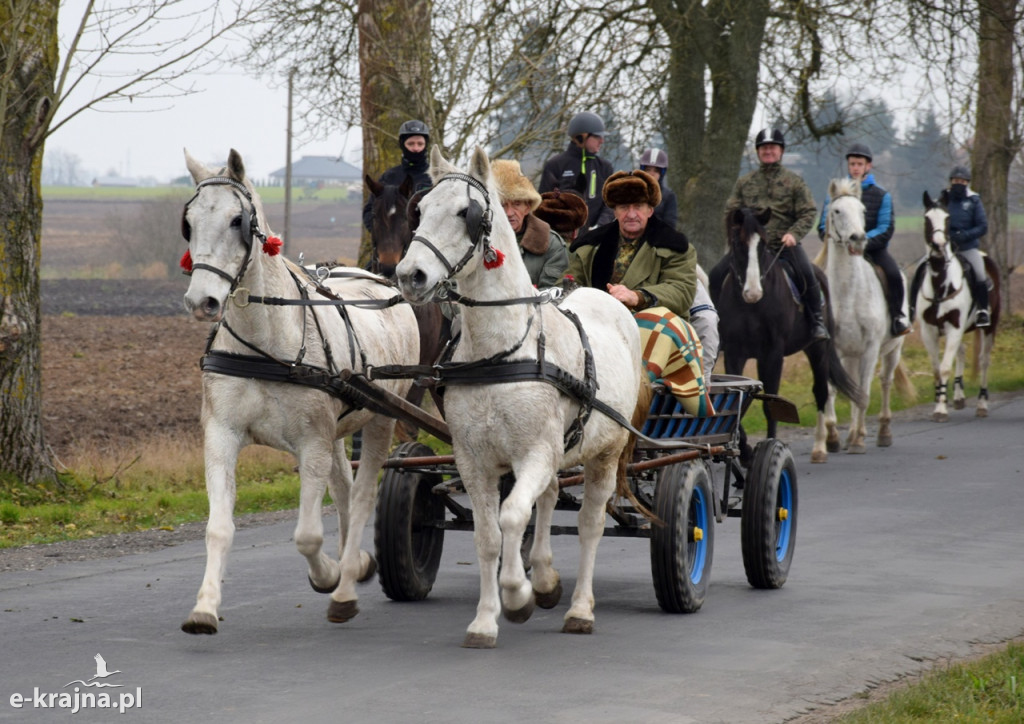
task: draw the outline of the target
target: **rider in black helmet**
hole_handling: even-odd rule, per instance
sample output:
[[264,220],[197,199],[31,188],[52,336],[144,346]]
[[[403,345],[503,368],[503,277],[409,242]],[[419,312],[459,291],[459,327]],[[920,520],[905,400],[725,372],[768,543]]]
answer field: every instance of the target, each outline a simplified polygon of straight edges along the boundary
[[666,175],[668,163],[667,153],[663,149],[655,148],[648,148],[642,153],[639,164],[640,169],[651,174],[659,181],[662,194],[662,202],[654,209],[654,216],[659,218],[672,228],[676,228],[678,220],[678,204],[675,192],[667,186]]
[[[430,138],[428,125],[418,120],[408,120],[399,127],[398,142],[402,152],[401,163],[388,169],[379,178],[381,184],[400,186],[410,176],[414,185],[413,193],[432,187],[432,181],[429,175],[429,164],[427,149]],[[364,226],[370,231],[372,220],[372,196],[364,206],[363,215]]]
[[567,132],[571,140],[565,151],[552,157],[545,163],[539,189],[543,193],[556,189],[576,191],[586,200],[589,210],[586,229],[614,220],[614,213],[603,203],[602,190],[605,182],[613,171],[611,164],[598,156],[606,131],[604,123],[600,116],[591,112],[582,112],[575,115],[568,125]]

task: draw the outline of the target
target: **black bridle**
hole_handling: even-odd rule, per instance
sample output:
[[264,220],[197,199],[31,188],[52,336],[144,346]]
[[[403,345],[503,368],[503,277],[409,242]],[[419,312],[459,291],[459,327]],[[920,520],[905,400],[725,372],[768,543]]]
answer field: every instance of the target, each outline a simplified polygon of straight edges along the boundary
[[[186,242],[190,242],[191,228],[187,220],[187,212],[190,205],[198,196],[200,192],[205,186],[216,185],[226,185],[231,187],[240,207],[240,228],[242,241],[246,251],[245,258],[238,272],[233,276],[220,268],[204,263],[193,262],[192,270],[205,270],[215,273],[228,281],[231,285],[229,295],[235,291],[245,273],[252,256],[253,239],[257,238],[264,243],[267,237],[260,229],[255,205],[252,195],[245,185],[230,178],[217,176],[205,179],[197,184],[194,194],[184,205],[182,215],[182,235]],[[250,205],[247,213],[245,204],[239,192]],[[190,275],[191,271],[185,273]]]

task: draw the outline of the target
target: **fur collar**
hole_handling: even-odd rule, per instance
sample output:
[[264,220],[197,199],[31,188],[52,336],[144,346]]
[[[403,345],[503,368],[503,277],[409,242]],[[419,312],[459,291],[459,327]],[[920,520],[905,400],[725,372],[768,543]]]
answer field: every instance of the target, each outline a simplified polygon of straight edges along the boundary
[[524,251],[538,255],[546,254],[550,245],[550,225],[532,214],[528,214],[524,219],[524,229],[521,235],[517,235],[517,240]]

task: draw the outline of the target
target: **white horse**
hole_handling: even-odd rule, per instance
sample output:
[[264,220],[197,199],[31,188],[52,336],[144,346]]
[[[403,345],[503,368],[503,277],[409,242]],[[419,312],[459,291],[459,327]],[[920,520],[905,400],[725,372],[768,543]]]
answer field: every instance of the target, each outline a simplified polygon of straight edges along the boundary
[[[327,618],[340,623],[357,614],[355,583],[372,577],[376,566],[371,555],[359,548],[364,526],[374,505],[377,475],[389,451],[395,420],[354,406],[318,387],[296,384],[288,379],[335,379],[341,369],[361,373],[368,364],[416,364],[418,356],[418,334],[413,311],[406,303],[382,310],[328,304],[323,306],[301,305],[302,299],[328,301],[305,271],[278,255],[258,197],[245,174],[241,156],[232,148],[226,169],[210,170],[185,152],[186,165],[198,189],[183,211],[183,232],[189,242],[191,281],[184,299],[186,308],[200,321],[219,323],[203,361],[203,423],[206,482],[210,508],[206,534],[207,565],[195,607],[181,628],[188,633],[216,634],[226,556],[234,535],[235,471],[239,450],[250,444],[264,444],[296,455],[301,482],[298,519],[294,536],[298,551],[307,558],[310,584],[319,592],[332,594]],[[367,303],[396,296],[397,291],[371,275],[362,272],[363,277],[330,282],[336,296]],[[323,553],[322,499],[328,487],[339,511],[339,562]],[[360,428],[364,432],[361,464],[354,482],[342,439]],[[381,384],[396,394],[405,395],[408,381]],[[300,301],[294,305],[274,305],[269,299]]]
[[[871,383],[880,359],[881,406],[878,419],[877,447],[887,447],[892,445],[890,398],[894,377],[902,396],[912,399],[917,395],[901,362],[903,336],[892,336],[884,288],[881,279],[863,254],[866,243],[865,209],[861,199],[861,186],[858,181],[848,178],[831,180],[829,187],[829,201],[825,232],[825,244],[816,262],[820,264],[822,256],[832,296],[836,325],[834,336],[836,348],[844,367],[864,393],[862,401],[851,400],[851,423],[846,445],[848,453],[864,454],[865,450],[867,408],[870,402]],[[836,390],[830,385],[825,417],[828,450],[834,452],[840,448],[835,407]]]
[[[589,354],[573,321],[552,304],[544,304],[531,282],[491,180],[488,156],[477,147],[467,175],[446,161],[435,146],[430,159],[435,186],[419,203],[421,219],[414,238],[397,271],[402,294],[413,303],[426,303],[451,280],[463,298],[460,341],[454,359],[453,371],[480,372],[476,380],[456,382],[447,376],[446,411],[457,467],[472,501],[481,590],[476,616],[469,625],[463,647],[492,649],[497,643],[499,610],[510,622],[525,622],[536,605],[552,608],[561,596],[560,577],[552,565],[550,526],[558,491],[557,470],[582,463],[586,480],[579,520],[580,561],[576,587],[561,630],[571,633],[592,633],[594,617],[592,581],[597,545],[604,532],[605,507],[616,487],[617,467],[625,462],[628,432],[596,408],[584,421],[582,436],[563,444],[581,413],[581,401],[537,379],[501,383],[503,361],[539,360],[585,381]],[[593,356],[598,399],[635,423],[634,408],[648,409],[638,395],[649,390],[642,367],[638,326],[624,306],[605,292],[583,287],[573,292],[560,307],[578,317]],[[531,580],[527,579],[519,549],[535,502],[537,506],[536,531],[530,554]],[[515,477],[514,489],[499,503],[499,477],[511,471]],[[534,374],[540,364],[527,365]]]
[[[926,245],[928,250],[927,270],[917,296],[916,305],[921,320],[920,331],[922,340],[929,354],[934,374],[936,403],[932,418],[936,422],[948,422],[947,391],[955,356],[956,366],[954,381],[954,408],[959,409],[966,407],[962,376],[965,364],[964,336],[973,329],[978,332],[978,360],[980,387],[976,416],[988,417],[987,378],[1000,310],[999,270],[989,256],[984,259],[987,273],[995,287],[990,293],[991,324],[984,328],[975,328],[974,323],[977,310],[961,261],[952,250],[948,236],[948,216],[945,191],[939,202],[933,201],[926,190],[923,195]],[[945,335],[945,344],[940,357],[940,339]]]

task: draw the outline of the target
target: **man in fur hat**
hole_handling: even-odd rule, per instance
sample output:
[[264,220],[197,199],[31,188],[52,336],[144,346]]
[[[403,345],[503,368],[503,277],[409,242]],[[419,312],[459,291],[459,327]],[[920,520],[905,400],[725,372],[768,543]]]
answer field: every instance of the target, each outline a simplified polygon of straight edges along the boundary
[[697,255],[684,234],[670,227],[652,214],[662,197],[658,181],[644,171],[634,170],[629,172],[616,172],[609,177],[603,188],[603,201],[615,212],[613,222],[589,231],[572,244],[568,273],[580,284],[606,290],[633,311],[654,307],[664,307],[688,321],[697,286],[696,266]]
[[557,189],[542,193],[540,206],[532,213],[538,218],[544,221],[567,242],[571,244],[577,237],[579,230],[585,226],[589,211],[585,201],[579,195],[572,191],[563,191]]
[[515,233],[521,254],[532,282],[539,288],[556,286],[568,265],[568,255],[564,241],[547,223],[533,214],[543,201],[532,183],[521,171],[519,162],[512,160],[496,160],[491,165],[492,175],[506,216]]

